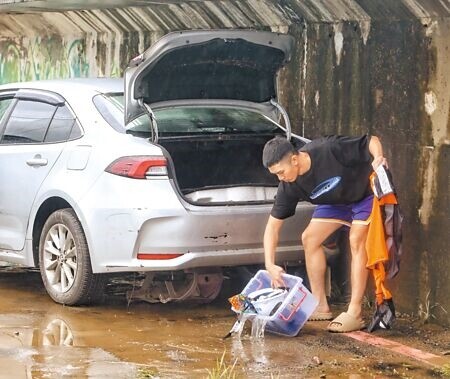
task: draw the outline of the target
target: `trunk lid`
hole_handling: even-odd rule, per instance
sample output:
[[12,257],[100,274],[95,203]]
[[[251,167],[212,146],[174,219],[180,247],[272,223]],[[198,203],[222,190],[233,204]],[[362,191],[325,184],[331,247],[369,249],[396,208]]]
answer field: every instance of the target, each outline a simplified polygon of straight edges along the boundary
[[276,98],[276,76],[280,68],[289,60],[294,41],[292,36],[262,31],[238,30],[204,30],[169,33],[142,54],[131,61],[125,72],[125,125],[147,112],[144,106],[167,101],[209,99],[234,100],[257,103],[267,103]]

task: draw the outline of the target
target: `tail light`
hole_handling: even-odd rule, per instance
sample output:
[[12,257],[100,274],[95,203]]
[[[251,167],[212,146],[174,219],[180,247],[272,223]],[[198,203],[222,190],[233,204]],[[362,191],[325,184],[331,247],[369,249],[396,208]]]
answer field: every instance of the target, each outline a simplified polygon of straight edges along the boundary
[[105,170],[106,172],[121,176],[138,179],[144,179],[148,177],[166,176],[168,175],[166,158],[159,156],[126,156],[118,159],[111,163]]

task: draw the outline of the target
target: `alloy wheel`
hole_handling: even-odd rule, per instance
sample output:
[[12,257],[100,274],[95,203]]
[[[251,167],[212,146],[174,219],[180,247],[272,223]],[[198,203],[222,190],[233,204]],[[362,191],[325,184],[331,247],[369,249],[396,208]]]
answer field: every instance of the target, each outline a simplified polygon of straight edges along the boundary
[[44,262],[45,272],[49,282],[53,289],[61,293],[67,292],[73,286],[77,272],[77,250],[73,236],[69,229],[64,224],[54,224],[46,235],[44,245]]

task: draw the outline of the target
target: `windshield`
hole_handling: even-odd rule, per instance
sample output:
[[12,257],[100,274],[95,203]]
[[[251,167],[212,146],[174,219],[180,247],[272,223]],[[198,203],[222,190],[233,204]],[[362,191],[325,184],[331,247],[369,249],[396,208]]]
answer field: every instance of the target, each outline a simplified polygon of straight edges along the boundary
[[[170,107],[154,110],[154,112],[158,127],[159,136],[170,135],[216,133],[257,133],[272,132],[278,128],[269,118],[257,112],[240,108],[221,106],[193,105],[191,106],[184,105],[182,106]],[[115,129],[122,132],[125,130],[130,133],[143,134],[151,134],[150,121],[148,115],[143,115],[124,127],[124,98],[123,94],[110,94],[108,95],[98,95],[94,97],[94,103],[99,111],[107,122]]]

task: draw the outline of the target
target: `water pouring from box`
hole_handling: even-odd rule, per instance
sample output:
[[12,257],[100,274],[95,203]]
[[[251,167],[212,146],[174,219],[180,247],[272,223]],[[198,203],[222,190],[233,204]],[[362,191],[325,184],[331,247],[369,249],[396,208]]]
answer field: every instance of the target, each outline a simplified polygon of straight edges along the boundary
[[229,299],[232,306],[232,310],[237,314],[237,320],[225,338],[234,335],[240,336],[247,320],[252,321],[252,337],[258,338],[263,337],[265,331],[275,334],[292,337],[296,336],[315,309],[318,302],[310,292],[303,284],[303,280],[299,277],[286,274],[282,276],[286,287],[272,288],[270,275],[264,270],[260,270],[256,274],[248,283],[240,294],[234,296]]

